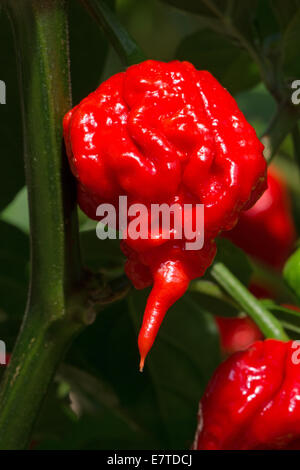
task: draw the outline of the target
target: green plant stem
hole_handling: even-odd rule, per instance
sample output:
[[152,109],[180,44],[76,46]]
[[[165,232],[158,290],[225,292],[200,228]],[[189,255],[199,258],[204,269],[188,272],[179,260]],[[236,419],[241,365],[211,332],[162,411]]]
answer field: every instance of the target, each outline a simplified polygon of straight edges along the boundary
[[116,16],[109,8],[103,0],[80,0],[81,2],[87,9],[103,30],[123,62],[127,66],[135,64],[145,60],[145,55],[137,44],[127,31],[121,24]]
[[28,303],[22,327],[0,389],[0,449],[20,449],[25,447],[50,381],[61,358],[73,337],[83,328],[83,324],[68,305],[70,294],[81,279],[75,192],[74,184],[62,153],[62,116],[71,107],[70,93],[67,21],[64,0],[9,0],[6,5],[12,24],[15,39],[17,59],[19,69],[23,119],[26,180],[28,185],[31,241],[31,276]]
[[251,294],[248,290],[230,271],[223,263],[217,262],[211,267],[211,274],[213,277],[224,289],[257,324],[265,337],[278,339],[284,341],[288,340],[288,336],[286,334],[279,321],[274,316],[274,315],[265,308],[256,297]]

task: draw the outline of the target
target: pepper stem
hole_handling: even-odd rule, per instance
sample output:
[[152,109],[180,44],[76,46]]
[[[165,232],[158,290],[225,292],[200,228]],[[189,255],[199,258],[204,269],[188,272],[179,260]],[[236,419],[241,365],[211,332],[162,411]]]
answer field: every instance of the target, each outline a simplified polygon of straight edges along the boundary
[[71,105],[70,92],[68,44],[66,4],[64,0],[24,0],[6,2],[14,33],[22,99],[26,179],[29,197],[31,240],[31,281],[26,313],[9,365],[4,375],[0,392],[0,449],[23,449],[27,444],[43,399],[58,364],[74,336],[79,333],[83,325],[69,314],[67,299],[81,278],[75,191],[66,162],[62,155],[62,117]]

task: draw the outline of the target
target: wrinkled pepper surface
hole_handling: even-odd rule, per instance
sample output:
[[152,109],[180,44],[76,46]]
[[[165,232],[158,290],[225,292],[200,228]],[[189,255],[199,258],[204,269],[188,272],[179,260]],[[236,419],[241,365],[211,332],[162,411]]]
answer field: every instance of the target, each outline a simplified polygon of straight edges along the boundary
[[300,343],[291,341],[285,342],[270,339],[263,341],[257,341],[246,351],[236,353],[231,356],[218,367],[207,387],[199,406],[198,427],[193,448],[201,450],[213,450],[300,449]]
[[148,206],[153,203],[183,204],[204,204],[205,241],[202,250],[185,250],[185,238],[177,239],[171,226],[169,241],[163,237],[163,227],[160,227],[159,237],[142,240],[124,239],[121,245],[127,260],[125,270],[135,287],[139,289],[154,284],[146,306],[138,341],[142,370],[145,358],[153,343],[166,312],[176,300],[183,295],[192,279],[202,276],[213,260],[216,249],[214,239],[222,230],[230,230],[236,223],[240,212],[250,208],[265,190],[266,164],[262,153],[263,148],[254,131],[238,108],[234,99],[208,71],[197,71],[191,63],[175,61],[168,63],[150,60],[130,67],[124,72],[114,75],[70,111],[64,118],[64,136],[71,169],[78,182],[78,201],[82,210],[90,217],[96,219],[96,209],[99,204],[107,202],[118,206],[118,197],[126,194],[129,204],[142,203]]
[[290,196],[285,182],[278,169],[272,165],[268,170],[267,176],[268,188],[263,195],[251,209],[242,213],[237,224],[232,231],[228,232],[226,236],[246,252],[262,262],[280,270],[291,253],[296,239],[296,232],[292,213]]

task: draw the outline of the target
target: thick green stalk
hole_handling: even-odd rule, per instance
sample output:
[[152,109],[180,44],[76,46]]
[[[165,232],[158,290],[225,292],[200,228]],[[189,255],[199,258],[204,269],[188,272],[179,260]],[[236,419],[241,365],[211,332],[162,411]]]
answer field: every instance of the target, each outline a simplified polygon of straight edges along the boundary
[[103,0],[80,0],[103,30],[123,62],[127,66],[135,64],[140,62],[146,60],[145,55],[137,44],[127,31],[121,24],[116,16],[109,8]]
[[70,176],[62,150],[62,116],[71,107],[70,92],[67,24],[64,0],[8,0],[6,5],[13,26],[20,77],[24,135],[26,179],[28,185],[31,235],[31,278],[28,303],[22,327],[8,368],[1,385],[0,396],[0,449],[22,449],[28,442],[33,425],[50,381],[61,358],[74,335],[80,331],[83,325],[68,304],[69,294],[80,281],[81,274],[74,184]]
[[255,322],[259,327],[265,337],[278,339],[284,341],[288,340],[288,336],[286,334],[279,321],[274,317],[272,313],[267,310],[256,297],[251,294],[248,290],[230,271],[223,263],[217,262],[211,267],[211,273],[214,278],[225,290]]

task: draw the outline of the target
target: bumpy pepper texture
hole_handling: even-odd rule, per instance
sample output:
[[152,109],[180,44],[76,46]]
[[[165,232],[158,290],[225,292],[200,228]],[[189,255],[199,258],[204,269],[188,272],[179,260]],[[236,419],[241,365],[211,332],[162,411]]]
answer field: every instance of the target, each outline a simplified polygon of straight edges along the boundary
[[291,253],[296,239],[296,232],[292,214],[290,197],[284,180],[275,167],[271,166],[268,170],[267,178],[268,184],[268,188],[263,195],[251,209],[242,213],[238,223],[235,228],[225,235],[232,241],[248,253],[264,263],[276,268],[280,269]]
[[[177,203],[181,205],[201,203],[205,205],[205,242],[202,250],[185,250],[185,239],[175,241],[172,227],[169,241],[161,236],[157,239],[135,240],[128,238],[122,241],[122,248],[127,258],[126,273],[137,289],[154,284],[148,300],[139,337],[139,346],[141,357],[141,369],[167,310],[186,290],[191,279],[201,276],[212,262],[216,251],[214,239],[221,231],[231,229],[236,222],[240,211],[252,207],[265,188],[266,164],[262,154],[263,147],[257,138],[254,129],[248,124],[233,98],[208,71],[197,71],[190,63],[177,61],[166,63],[150,60],[130,67],[125,72],[116,74],[105,82],[64,117],[64,135],[71,168],[78,181],[78,201],[80,206],[90,217],[95,218],[96,208],[102,202],[118,204],[118,196],[127,195],[129,204],[142,203],[148,206],[152,203]],[[164,228],[160,227],[162,236]]]
[[198,425],[193,449],[209,450],[300,449],[300,346],[292,341],[284,342],[273,340],[255,342],[247,351],[237,352],[219,366],[207,387],[199,406]]

